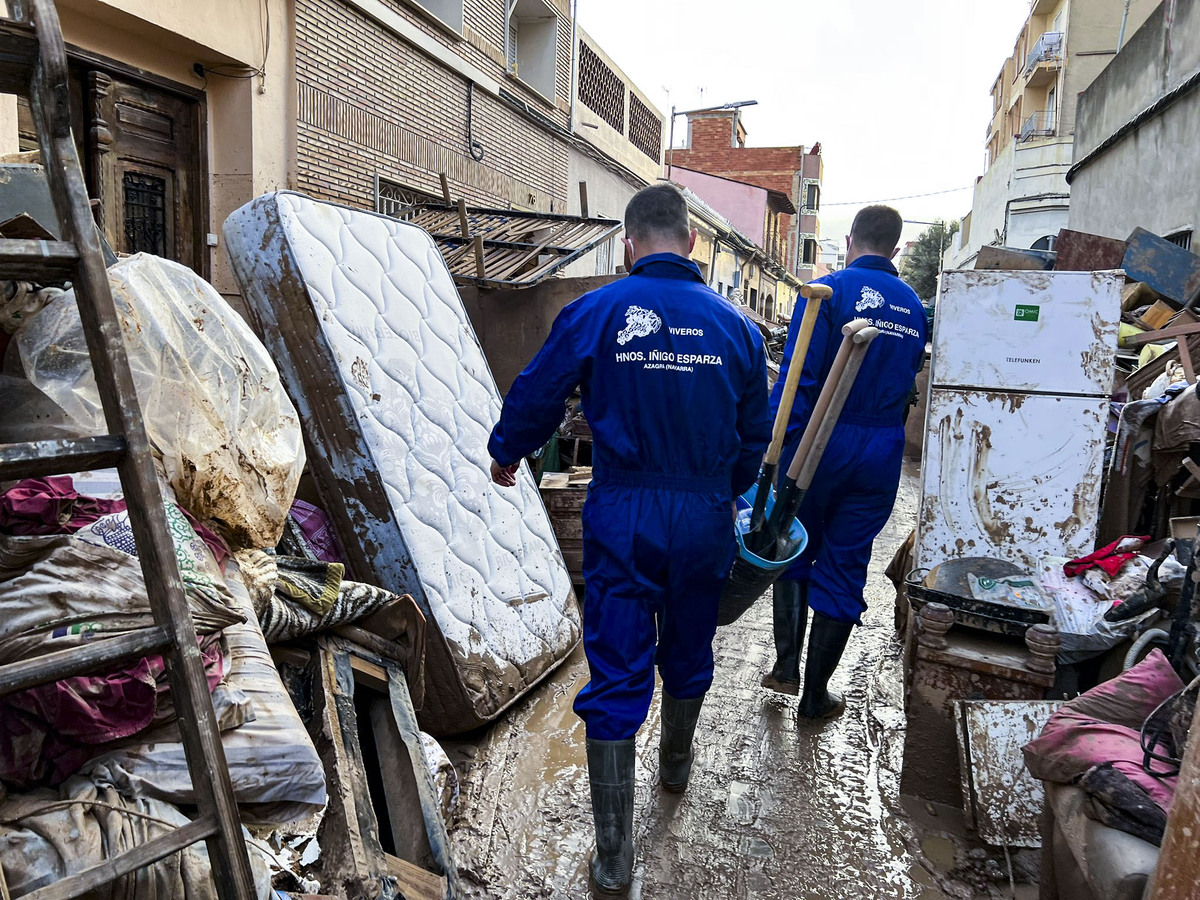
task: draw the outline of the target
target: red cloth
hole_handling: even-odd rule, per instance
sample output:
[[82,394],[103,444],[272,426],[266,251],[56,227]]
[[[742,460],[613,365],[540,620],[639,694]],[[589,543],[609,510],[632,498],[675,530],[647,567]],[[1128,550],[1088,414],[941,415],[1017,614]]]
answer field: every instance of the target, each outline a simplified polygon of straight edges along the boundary
[[[1137,554],[1136,550],[1118,553],[1116,549],[1122,542],[1127,540],[1132,536],[1124,536],[1110,544],[1088,555],[1066,563],[1063,568],[1066,577],[1073,577],[1093,567],[1099,567],[1110,576],[1115,577],[1126,562],[1134,558]],[[1142,536],[1135,538],[1143,544],[1150,540],[1150,536]]]
[[45,478],[23,480],[0,497],[0,530],[11,535],[47,535],[72,533],[104,516],[125,510],[126,506],[124,500],[107,500],[83,496],[75,492],[71,476],[50,476]]
[[[0,699],[0,780],[24,790],[43,784],[58,785],[103,749],[104,744],[133,736],[154,723],[159,704],[169,688],[161,655],[143,658],[121,670],[104,675],[78,676],[31,688]],[[210,692],[216,688],[225,670],[220,641],[212,641],[200,651]]]

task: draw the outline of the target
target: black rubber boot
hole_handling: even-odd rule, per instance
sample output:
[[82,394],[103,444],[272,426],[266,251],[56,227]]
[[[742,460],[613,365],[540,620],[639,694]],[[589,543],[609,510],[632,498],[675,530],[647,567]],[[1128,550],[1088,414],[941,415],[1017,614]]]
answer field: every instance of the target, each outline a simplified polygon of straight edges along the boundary
[[686,789],[693,761],[693,739],[704,696],[685,700],[678,700],[672,697],[664,690],[662,695],[660,745],[660,780],[664,789],[673,793],[681,793]]
[[596,839],[596,848],[590,860],[590,874],[594,892],[604,895],[623,895],[631,883],[634,850],[632,832],[635,779],[635,739],[612,741],[587,739],[586,745]]
[[809,582],[784,580],[776,582],[773,588],[773,622],[774,638],[777,657],[771,672],[763,676],[760,683],[765,688],[794,696],[800,693],[799,661],[807,618],[808,606],[807,602]]
[[799,716],[811,719],[830,719],[839,716],[845,709],[844,697],[828,690],[828,683],[840,660],[855,624],[836,621],[814,611],[809,639],[803,690],[799,706]]

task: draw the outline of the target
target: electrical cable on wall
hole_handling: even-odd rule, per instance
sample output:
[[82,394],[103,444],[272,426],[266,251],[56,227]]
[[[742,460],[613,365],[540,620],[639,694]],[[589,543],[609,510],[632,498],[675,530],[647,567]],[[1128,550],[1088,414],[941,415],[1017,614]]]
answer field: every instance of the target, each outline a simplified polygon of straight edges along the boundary
[[194,63],[192,68],[195,75],[203,81],[203,89],[207,91],[209,75],[236,80],[260,79],[259,93],[265,93],[266,67],[271,44],[271,31],[270,0],[262,0],[263,22],[262,62],[259,68],[240,64],[219,64],[208,65],[198,62]]
[[474,82],[469,83],[467,102],[467,139],[469,152],[472,158],[477,162],[482,162],[485,155],[485,150],[482,144],[474,139],[473,132],[473,104]]

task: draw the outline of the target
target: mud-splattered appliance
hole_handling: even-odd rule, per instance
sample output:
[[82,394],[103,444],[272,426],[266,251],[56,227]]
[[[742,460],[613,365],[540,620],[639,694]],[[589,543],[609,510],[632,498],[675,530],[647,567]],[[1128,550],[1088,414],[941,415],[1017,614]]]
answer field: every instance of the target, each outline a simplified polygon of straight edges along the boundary
[[949,559],[984,556],[1010,561],[1032,572],[1047,554],[1073,558],[1092,551],[1096,532],[1109,398],[1113,380],[1123,272],[995,271],[956,270],[944,273],[936,311],[916,553],[918,567],[931,568]]

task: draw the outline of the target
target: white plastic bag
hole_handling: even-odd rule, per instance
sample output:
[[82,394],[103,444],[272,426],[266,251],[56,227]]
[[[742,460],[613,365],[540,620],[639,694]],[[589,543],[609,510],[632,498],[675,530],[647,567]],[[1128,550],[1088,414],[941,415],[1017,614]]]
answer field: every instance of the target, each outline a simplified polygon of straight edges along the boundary
[[[272,546],[278,541],[305,462],[302,436],[297,413],[281,384],[277,370],[265,348],[242,319],[209,284],[183,265],[143,253],[121,261],[108,271],[149,438],[162,457],[168,479],[181,504],[198,517],[217,519],[229,527],[234,544],[253,547]],[[27,377],[88,434],[106,430],[74,296],[70,293],[54,301],[24,324],[15,337]]]

